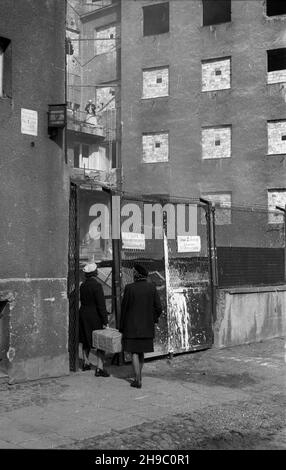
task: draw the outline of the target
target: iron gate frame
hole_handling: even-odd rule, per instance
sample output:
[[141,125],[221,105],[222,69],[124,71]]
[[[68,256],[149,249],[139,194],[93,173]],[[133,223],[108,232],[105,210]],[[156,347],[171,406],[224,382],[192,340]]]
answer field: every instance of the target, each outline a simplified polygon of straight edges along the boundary
[[[211,331],[211,346],[208,342],[207,348],[211,347],[214,342],[214,333],[213,326],[216,319],[216,302],[217,280],[218,279],[217,272],[217,257],[216,250],[215,227],[215,207],[212,202],[202,198],[198,198],[196,203],[198,207],[203,207],[205,212],[206,220],[206,234],[208,258],[208,267],[210,286],[210,309]],[[148,195],[148,198],[134,193],[114,192],[113,194],[120,196],[120,209],[122,206],[122,201],[128,201],[155,202],[163,204],[167,203],[184,204],[194,204],[194,202],[191,198],[177,197],[171,196],[167,198],[154,195]],[[121,253],[122,247],[121,230],[120,231],[120,242],[119,249],[120,253],[118,261],[120,265],[120,296],[121,298],[124,288],[122,281],[122,258]],[[117,313],[117,319],[120,318],[121,313],[120,304]],[[166,287],[166,303],[168,298],[167,285]],[[165,233],[165,228],[163,223],[163,229]],[[169,313],[167,311],[167,318],[169,317]],[[123,356],[123,362],[125,362]]]
[[68,257],[68,290],[69,312],[68,339],[68,344],[70,371],[75,372],[79,369],[79,188],[78,184],[71,182],[70,185],[69,212],[69,234]]

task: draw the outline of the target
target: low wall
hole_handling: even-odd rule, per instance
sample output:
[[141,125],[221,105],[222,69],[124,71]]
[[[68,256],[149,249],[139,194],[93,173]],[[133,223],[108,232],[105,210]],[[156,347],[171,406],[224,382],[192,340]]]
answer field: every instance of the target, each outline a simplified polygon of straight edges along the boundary
[[0,291],[2,300],[8,300],[5,315],[5,322],[2,326],[1,340],[2,348],[6,345],[5,358],[5,365],[9,383],[15,383],[43,378],[54,377],[69,374],[68,337],[68,308],[66,279],[51,279],[47,278],[33,279],[12,279],[0,281]]
[[214,346],[219,348],[255,342],[285,335],[286,331],[286,284],[281,286],[223,289],[218,289],[217,294],[217,309],[216,320],[214,324]]

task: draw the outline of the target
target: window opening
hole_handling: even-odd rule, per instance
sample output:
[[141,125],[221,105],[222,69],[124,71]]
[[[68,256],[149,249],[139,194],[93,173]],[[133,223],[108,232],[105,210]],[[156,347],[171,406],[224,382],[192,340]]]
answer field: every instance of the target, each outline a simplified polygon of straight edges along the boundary
[[268,72],[270,72],[280,70],[285,70],[286,68],[286,48],[283,48],[279,49],[267,50],[268,60]]
[[153,5],[149,5],[143,8],[143,35],[145,36],[161,34],[169,32],[169,2]]
[[273,16],[282,15],[286,14],[286,4],[285,0],[267,0],[266,8],[266,12],[267,16]]
[[203,0],[203,26],[218,24],[232,21],[231,20],[231,0]]

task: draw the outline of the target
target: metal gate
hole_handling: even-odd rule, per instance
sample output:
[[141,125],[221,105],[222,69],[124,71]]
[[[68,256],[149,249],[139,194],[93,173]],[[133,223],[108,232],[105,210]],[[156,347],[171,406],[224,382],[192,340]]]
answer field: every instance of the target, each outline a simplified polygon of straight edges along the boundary
[[[163,229],[162,239],[143,239],[146,228],[146,222],[142,219],[140,225],[134,230],[140,233],[129,234],[129,241],[127,234],[122,233],[121,276],[122,288],[128,283],[133,281],[132,269],[135,262],[139,262],[148,269],[150,280],[156,284],[162,302],[163,312],[157,325],[154,346],[154,353],[147,354],[147,357],[210,348],[213,341],[212,323],[214,302],[214,291],[212,281],[212,267],[211,258],[212,254],[211,231],[211,211],[208,205],[199,202],[189,201],[182,202],[169,200],[161,203],[172,204],[176,213],[179,206],[190,205],[195,209],[195,232],[190,236],[176,236],[170,239],[166,227],[166,220],[164,216],[162,221]],[[129,196],[122,199],[122,206],[132,203],[140,207],[140,211],[144,213],[144,204],[157,204],[158,200],[145,199]],[[153,233],[158,229],[152,220],[152,226]]]
[[[170,353],[177,353],[208,348],[212,346],[213,339],[212,324],[213,293],[212,282],[211,247],[210,227],[211,219],[208,205],[198,204],[192,205],[194,209],[193,216],[196,220],[195,230],[191,236],[177,236],[176,240],[168,238],[165,233],[164,244],[166,281],[168,324],[168,349]],[[185,210],[188,208],[183,206]]]
[[70,370],[75,372],[78,368],[78,326],[79,304],[79,224],[78,203],[79,201],[77,184],[71,183],[70,191],[69,210],[69,237],[68,260],[68,289],[69,311],[69,338],[68,342],[69,356]]

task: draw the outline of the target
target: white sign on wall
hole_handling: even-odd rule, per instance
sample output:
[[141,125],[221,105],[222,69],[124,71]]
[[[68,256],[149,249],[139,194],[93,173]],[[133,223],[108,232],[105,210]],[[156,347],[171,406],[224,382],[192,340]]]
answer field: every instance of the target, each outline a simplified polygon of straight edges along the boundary
[[178,252],[200,252],[201,250],[201,240],[200,236],[178,236],[177,238],[178,248]]
[[144,234],[129,232],[122,232],[122,244],[123,242],[122,248],[125,249],[133,249],[144,250],[145,248],[145,236]]
[[38,135],[38,113],[37,111],[21,108],[21,132],[22,134],[26,134],[36,136]]

